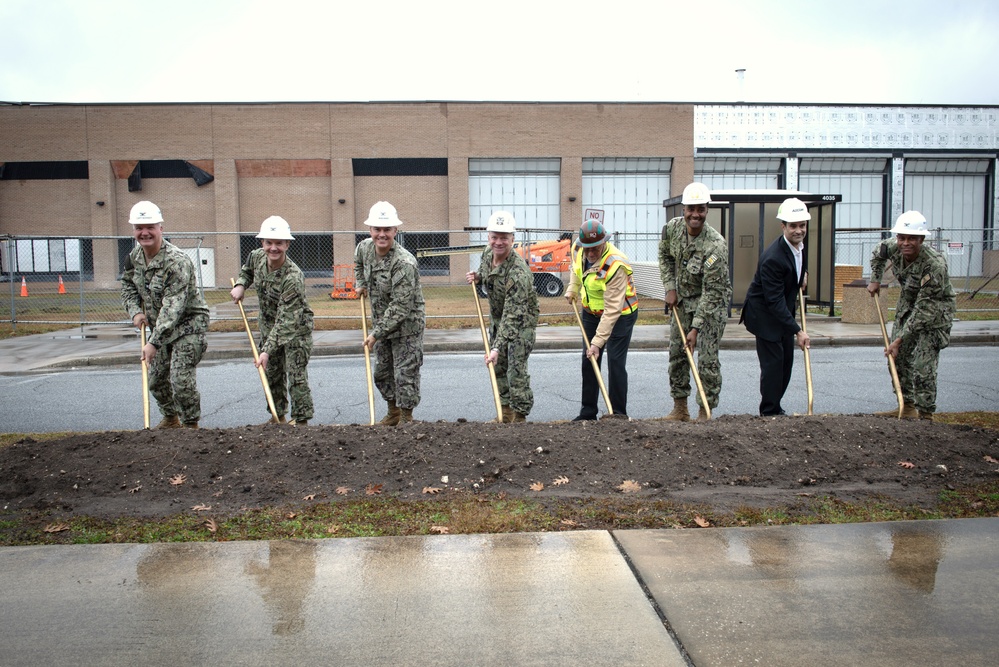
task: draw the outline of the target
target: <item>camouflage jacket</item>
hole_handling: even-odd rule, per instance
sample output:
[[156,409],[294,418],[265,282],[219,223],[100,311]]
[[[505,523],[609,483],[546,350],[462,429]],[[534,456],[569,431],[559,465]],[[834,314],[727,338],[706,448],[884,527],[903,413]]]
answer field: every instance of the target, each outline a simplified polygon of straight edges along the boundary
[[659,247],[659,262],[662,281],[666,291],[676,290],[679,301],[686,313],[694,313],[691,328],[700,328],[707,319],[717,320],[725,317],[731,300],[732,290],[728,268],[728,248],[725,239],[713,228],[705,224],[700,235],[690,238],[686,232],[686,223],[682,217],[672,218],[664,227]]
[[921,331],[938,331],[949,333],[956,308],[956,297],[949,278],[948,268],[945,258],[925,243],[921,247],[920,253],[914,261],[906,265],[895,239],[882,240],[875,248],[871,257],[871,281],[881,283],[886,263],[891,262],[893,271],[901,286],[896,312],[893,339]]
[[388,254],[383,259],[377,256],[373,240],[369,238],[360,242],[354,252],[356,289],[367,289],[371,303],[373,328],[368,332],[378,340],[413,335],[423,332],[425,325],[425,304],[420,283],[419,269],[416,258],[398,243],[394,243]]
[[534,288],[533,275],[525,261],[519,254],[512,250],[507,258],[497,267],[492,266],[493,254],[492,248],[487,248],[482,255],[480,268],[477,273],[479,281],[483,284],[487,292],[490,309],[491,325],[491,348],[500,349],[516,340],[524,330],[537,328],[539,314],[538,298]]
[[209,309],[197,286],[194,264],[184,252],[169,242],[163,241],[160,251],[147,262],[143,249],[137,245],[128,255],[121,281],[121,297],[123,305],[130,318],[139,313],[144,313],[152,332],[147,341],[158,348],[168,345],[185,335],[207,332],[209,321]]
[[262,339],[260,352],[270,355],[296,338],[310,337],[314,324],[314,314],[307,301],[303,271],[287,256],[283,266],[274,272],[268,269],[266,252],[259,248],[251,251],[235,284],[245,287],[255,284],[260,308],[259,323]]

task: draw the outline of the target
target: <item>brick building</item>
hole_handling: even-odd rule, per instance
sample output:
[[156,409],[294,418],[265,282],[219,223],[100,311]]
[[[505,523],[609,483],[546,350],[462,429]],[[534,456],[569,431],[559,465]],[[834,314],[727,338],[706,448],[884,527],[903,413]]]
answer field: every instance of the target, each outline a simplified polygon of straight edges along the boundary
[[[99,287],[113,287],[125,252],[131,245],[128,211],[137,200],[149,199],[162,207],[167,233],[199,233],[201,248],[212,256],[213,283],[228,283],[263,219],[276,213],[288,219],[295,233],[314,234],[310,255],[302,259],[306,271],[328,269],[331,263],[348,263],[369,207],[378,200],[392,201],[405,223],[407,246],[457,245],[480,239],[466,227],[482,227],[494,208],[512,209],[521,227],[545,230],[575,230],[587,208],[603,209],[610,230],[649,239],[627,250],[637,262],[655,261],[655,236],[666,218],[661,204],[693,180],[705,180],[713,189],[781,188],[843,193],[837,229],[856,229],[865,243],[905,208],[922,208],[940,226],[940,241],[960,238],[968,247],[958,271],[982,275],[995,260],[997,109],[993,107],[842,107],[830,105],[710,105],[642,103],[510,103],[416,102],[388,103],[45,105],[0,103],[0,235],[16,236],[16,249],[0,257],[3,273],[83,273]],[[435,275],[463,273],[468,260],[457,260]],[[70,237],[89,237],[86,262]],[[852,252],[863,259],[862,242]]]

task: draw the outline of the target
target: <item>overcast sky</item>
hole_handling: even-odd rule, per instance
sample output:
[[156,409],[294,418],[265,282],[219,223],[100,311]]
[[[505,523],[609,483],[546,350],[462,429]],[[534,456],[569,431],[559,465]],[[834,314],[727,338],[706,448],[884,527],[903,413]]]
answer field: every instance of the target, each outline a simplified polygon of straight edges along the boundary
[[[618,101],[930,104],[999,105],[999,3],[995,0],[382,0],[307,2],[293,0],[0,0],[0,101],[86,103],[437,100],[502,101]],[[734,70],[746,69],[741,85]]]

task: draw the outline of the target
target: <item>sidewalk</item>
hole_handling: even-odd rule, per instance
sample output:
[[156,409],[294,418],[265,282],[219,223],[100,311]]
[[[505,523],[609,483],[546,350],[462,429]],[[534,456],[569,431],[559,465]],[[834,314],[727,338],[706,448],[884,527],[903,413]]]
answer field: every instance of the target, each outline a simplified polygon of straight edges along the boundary
[[[0,341],[0,374],[13,374],[50,368],[127,364],[137,359],[139,343],[136,329],[126,326],[93,326],[66,329],[62,331],[13,338]],[[838,317],[810,316],[806,324],[814,347],[854,345],[863,346],[881,346],[882,340],[879,324],[843,324]],[[477,329],[427,329],[425,336],[425,351],[429,353],[482,351],[481,332]],[[951,339],[951,345],[999,345],[999,320],[984,321],[954,321]],[[361,354],[360,330],[315,331],[313,356],[344,354]],[[245,331],[220,333],[210,333],[205,360],[239,358],[250,353]],[[578,326],[542,326],[538,328],[536,350],[581,349],[582,344]],[[639,324],[634,328],[632,349],[667,349],[668,326]],[[755,349],[754,337],[732,318],[725,329],[721,349]]]
[[999,637],[995,602],[999,593],[999,518],[777,527],[592,531],[304,540],[9,547],[0,549],[0,626],[4,627],[0,655],[2,665],[291,665],[483,667],[656,665],[661,667],[755,665],[775,667],[869,665],[908,667],[915,665],[994,666]]

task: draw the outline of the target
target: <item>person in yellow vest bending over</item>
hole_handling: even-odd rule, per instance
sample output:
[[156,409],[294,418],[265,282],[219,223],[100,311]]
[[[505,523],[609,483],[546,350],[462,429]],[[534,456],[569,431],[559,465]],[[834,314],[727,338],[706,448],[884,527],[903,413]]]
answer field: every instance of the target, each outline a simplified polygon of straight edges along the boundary
[[588,220],[581,226],[573,253],[572,273],[565,297],[571,304],[580,298],[583,311],[581,316],[583,327],[590,344],[582,359],[582,394],[580,414],[572,421],[597,420],[599,384],[590,358],[596,358],[599,366],[603,358],[602,350],[606,350],[608,373],[607,389],[614,417],[627,417],[628,377],[626,365],[627,355],[638,314],[638,300],[632,276],[633,271],[626,256],[612,244],[602,223]]

